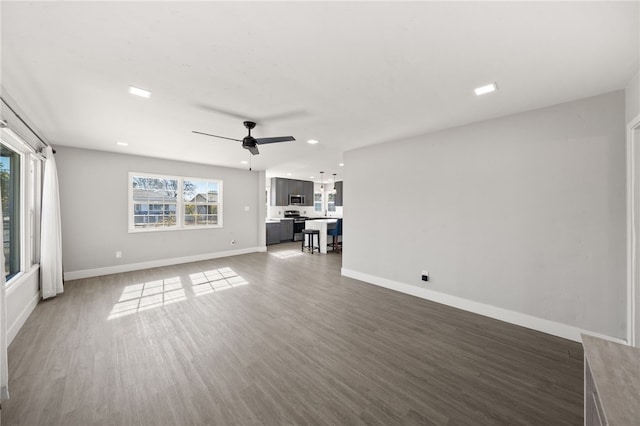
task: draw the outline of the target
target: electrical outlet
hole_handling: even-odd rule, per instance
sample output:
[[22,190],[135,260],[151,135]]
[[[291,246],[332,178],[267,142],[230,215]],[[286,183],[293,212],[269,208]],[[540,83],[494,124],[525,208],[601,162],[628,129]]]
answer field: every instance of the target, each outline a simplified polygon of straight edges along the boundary
[[116,251],[115,254],[115,258],[122,258],[122,252],[120,251]]
[[428,271],[422,271],[422,275],[421,277],[422,281],[429,281],[429,275]]

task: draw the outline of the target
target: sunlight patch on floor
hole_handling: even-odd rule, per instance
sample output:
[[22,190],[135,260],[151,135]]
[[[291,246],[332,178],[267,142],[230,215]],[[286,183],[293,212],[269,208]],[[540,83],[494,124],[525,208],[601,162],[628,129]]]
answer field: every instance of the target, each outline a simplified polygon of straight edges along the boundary
[[125,287],[118,301],[112,309],[107,319],[109,320],[160,307],[186,299],[185,292],[180,277],[172,277],[164,279],[130,285]]
[[192,289],[195,295],[199,296],[229,289],[249,284],[249,283],[230,268],[226,267],[217,269],[190,274],[189,277],[192,283]]
[[285,251],[271,252],[269,253],[270,255],[283,259],[299,256],[305,254],[301,251],[295,250],[283,250]]

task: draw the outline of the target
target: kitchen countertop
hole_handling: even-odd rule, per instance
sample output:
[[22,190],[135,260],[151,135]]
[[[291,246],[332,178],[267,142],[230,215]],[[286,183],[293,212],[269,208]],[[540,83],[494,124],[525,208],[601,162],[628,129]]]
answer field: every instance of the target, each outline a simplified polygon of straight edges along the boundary
[[[327,220],[334,221],[338,219],[343,219],[339,217],[328,217],[324,216],[326,217],[306,217],[307,220],[312,220],[316,221],[321,220]],[[294,220],[294,218],[286,218],[282,217],[284,218],[267,218],[265,219],[266,223],[278,223],[285,220]]]
[[293,218],[267,218],[265,219],[266,223],[278,223],[285,220],[293,220]]
[[589,365],[607,422],[612,425],[627,425],[636,424],[640,416],[640,349],[587,335],[582,334],[584,353]]

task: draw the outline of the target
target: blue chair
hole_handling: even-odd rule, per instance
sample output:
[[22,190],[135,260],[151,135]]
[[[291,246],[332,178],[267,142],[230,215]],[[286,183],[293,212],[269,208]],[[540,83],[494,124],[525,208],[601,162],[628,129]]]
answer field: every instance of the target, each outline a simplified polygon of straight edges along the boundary
[[342,224],[343,218],[337,219],[336,227],[332,229],[327,229],[327,235],[332,237],[332,241],[329,245],[332,247],[332,251],[340,250],[342,246],[342,242],[338,238],[342,236]]

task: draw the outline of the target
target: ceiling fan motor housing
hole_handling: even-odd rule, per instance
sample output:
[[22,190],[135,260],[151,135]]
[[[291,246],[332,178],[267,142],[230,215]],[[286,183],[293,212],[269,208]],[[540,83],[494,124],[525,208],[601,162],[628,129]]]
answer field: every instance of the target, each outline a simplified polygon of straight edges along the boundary
[[243,148],[248,148],[255,147],[256,145],[256,139],[250,136],[247,136],[243,138],[242,144]]

